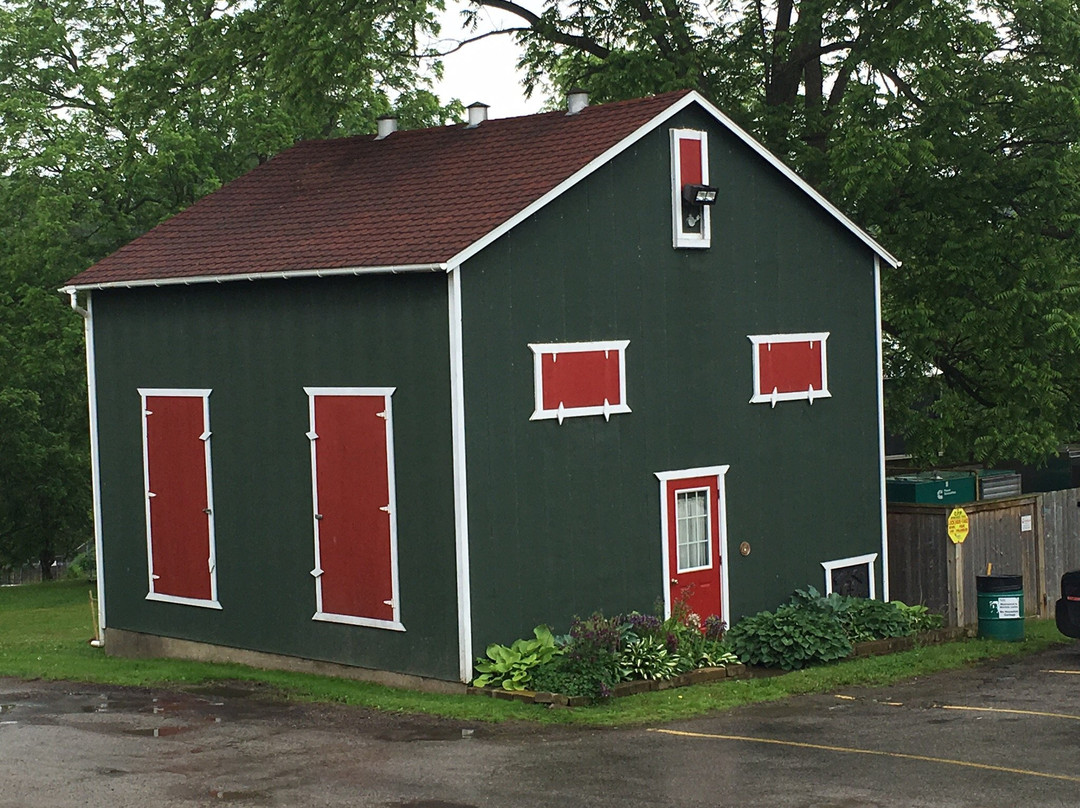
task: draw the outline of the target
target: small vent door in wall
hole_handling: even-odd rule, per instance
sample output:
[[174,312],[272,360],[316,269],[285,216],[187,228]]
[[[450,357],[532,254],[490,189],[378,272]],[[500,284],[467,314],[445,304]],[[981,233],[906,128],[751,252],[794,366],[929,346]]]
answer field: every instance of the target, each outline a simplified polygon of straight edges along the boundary
[[309,396],[311,432],[315,549],[315,569],[317,609],[314,619],[401,630],[397,589],[396,527],[391,404],[392,388],[305,388]]
[[750,402],[775,404],[782,401],[801,400],[813,401],[831,396],[828,386],[827,359],[827,346],[828,332],[756,335],[748,336],[753,346],[753,363],[754,391]]
[[625,354],[629,340],[610,340],[606,341],[565,343],[529,343],[534,356],[534,387],[535,405],[530,420],[557,419],[560,425],[565,418],[596,415],[602,415],[606,420],[613,414],[631,412],[626,400],[626,364]]
[[215,608],[221,608],[217,602],[212,479],[210,457],[209,390],[140,389],[143,417],[144,471],[149,575],[149,599]]

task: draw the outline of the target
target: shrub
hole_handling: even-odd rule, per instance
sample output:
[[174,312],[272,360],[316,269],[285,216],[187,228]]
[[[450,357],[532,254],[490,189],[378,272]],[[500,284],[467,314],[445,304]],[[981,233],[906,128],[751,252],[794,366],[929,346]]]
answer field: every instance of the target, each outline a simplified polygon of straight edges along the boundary
[[644,637],[629,642],[623,651],[621,662],[627,679],[665,680],[676,676],[679,659],[670,653],[665,643],[654,637]]
[[475,669],[481,673],[472,683],[477,686],[501,685],[505,690],[524,690],[529,681],[533,670],[562,653],[556,646],[554,637],[547,626],[542,625],[534,628],[535,639],[518,639],[510,646],[491,644],[486,650],[487,659],[478,658]]
[[891,601],[894,606],[905,614],[911,626],[913,632],[918,633],[939,629],[944,625],[944,616],[940,614],[931,612],[925,605],[918,604],[910,606],[900,601]]
[[741,619],[727,634],[727,643],[742,663],[792,670],[814,664],[835,661],[850,655],[853,649],[847,634],[835,616],[823,610],[794,604],[788,604],[778,608],[775,613],[763,612]]

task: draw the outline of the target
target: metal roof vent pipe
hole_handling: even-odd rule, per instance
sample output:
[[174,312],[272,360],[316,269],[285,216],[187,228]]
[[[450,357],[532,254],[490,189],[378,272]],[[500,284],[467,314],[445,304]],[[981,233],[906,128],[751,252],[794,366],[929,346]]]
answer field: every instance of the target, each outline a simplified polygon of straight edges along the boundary
[[567,103],[568,115],[574,115],[580,112],[588,106],[589,102],[589,96],[586,90],[578,88],[570,90],[567,96]]
[[467,128],[474,128],[478,126],[483,122],[487,120],[487,112],[489,105],[479,102],[475,102],[467,107],[468,119]]
[[377,133],[376,140],[380,140],[385,138],[398,130],[398,119],[396,115],[390,114],[377,117]]

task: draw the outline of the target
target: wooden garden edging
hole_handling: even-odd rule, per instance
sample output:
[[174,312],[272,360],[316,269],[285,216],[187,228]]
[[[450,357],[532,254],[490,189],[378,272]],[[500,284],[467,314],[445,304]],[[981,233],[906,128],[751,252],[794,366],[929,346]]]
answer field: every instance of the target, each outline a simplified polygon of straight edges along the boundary
[[[699,668],[665,680],[636,680],[617,684],[613,689],[612,698],[627,696],[730,679],[765,678],[780,675],[785,672],[778,669],[746,666],[740,663],[734,663],[727,666]],[[975,627],[945,627],[913,636],[883,639],[855,644],[854,650],[848,659],[889,654],[909,650],[917,646],[934,645],[975,636]],[[483,687],[469,686],[466,693],[507,700],[561,707],[574,707],[587,706],[590,702],[588,697],[529,691],[510,691],[497,687]]]

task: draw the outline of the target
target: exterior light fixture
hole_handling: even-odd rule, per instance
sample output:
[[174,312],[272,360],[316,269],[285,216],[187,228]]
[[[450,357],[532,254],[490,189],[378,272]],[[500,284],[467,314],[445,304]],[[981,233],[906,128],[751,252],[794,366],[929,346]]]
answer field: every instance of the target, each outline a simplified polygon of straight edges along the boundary
[[695,184],[688,184],[683,186],[682,191],[682,197],[684,201],[690,204],[701,205],[713,205],[717,202],[718,188],[714,186]]

